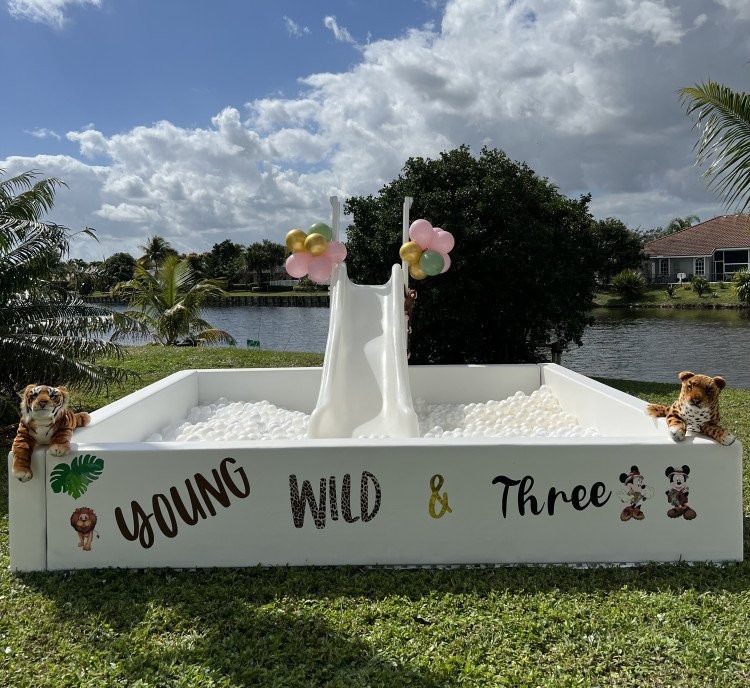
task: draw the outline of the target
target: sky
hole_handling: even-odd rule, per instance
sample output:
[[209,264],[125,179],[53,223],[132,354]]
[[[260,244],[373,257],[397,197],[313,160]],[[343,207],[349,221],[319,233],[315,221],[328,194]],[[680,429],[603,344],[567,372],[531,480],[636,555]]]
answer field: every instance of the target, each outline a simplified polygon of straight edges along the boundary
[[569,197],[592,194],[591,210],[596,218],[617,217],[633,229],[648,229],[691,214],[706,220],[729,211],[707,187],[694,161],[695,129],[679,100],[677,89],[712,79],[744,92],[750,73],[750,1],[741,0],[272,0],[0,0],[0,57],[5,68],[0,107],[0,167],[7,176],[31,169],[66,182],[48,219],[72,228],[95,227],[100,242],[79,234],[72,243],[70,255],[96,261],[122,250],[137,256],[149,236],[162,235],[180,252],[204,251],[227,238],[245,245],[268,238],[282,243],[287,230],[330,219],[329,196],[373,195],[398,175],[409,156],[433,157],[466,143],[476,155],[485,145],[505,151],[513,160],[524,161]]

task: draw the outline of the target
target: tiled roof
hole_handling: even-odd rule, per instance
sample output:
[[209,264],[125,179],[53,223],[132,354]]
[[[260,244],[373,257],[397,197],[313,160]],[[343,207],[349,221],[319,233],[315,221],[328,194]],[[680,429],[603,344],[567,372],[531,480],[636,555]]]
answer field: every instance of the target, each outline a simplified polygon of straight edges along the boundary
[[750,215],[744,214],[731,215],[720,216],[647,243],[644,247],[644,253],[648,256],[663,256],[667,257],[690,256],[703,256],[710,255],[717,249],[746,248],[750,247]]

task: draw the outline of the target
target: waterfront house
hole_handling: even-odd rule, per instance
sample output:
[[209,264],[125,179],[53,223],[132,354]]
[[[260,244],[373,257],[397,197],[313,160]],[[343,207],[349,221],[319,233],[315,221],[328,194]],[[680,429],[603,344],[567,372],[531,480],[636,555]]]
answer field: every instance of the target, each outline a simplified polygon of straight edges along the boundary
[[652,281],[664,283],[681,281],[678,275],[685,275],[684,279],[689,280],[696,276],[705,277],[711,281],[731,280],[735,271],[748,270],[750,245],[750,214],[736,214],[716,217],[712,219],[649,242],[644,247],[644,253],[648,260],[648,274]]

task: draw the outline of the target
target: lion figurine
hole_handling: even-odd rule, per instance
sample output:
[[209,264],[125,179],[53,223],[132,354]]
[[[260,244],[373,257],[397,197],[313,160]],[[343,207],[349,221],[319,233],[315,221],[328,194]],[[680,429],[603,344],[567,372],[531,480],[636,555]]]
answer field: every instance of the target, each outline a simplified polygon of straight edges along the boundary
[[90,551],[97,521],[97,517],[95,513],[91,508],[85,507],[79,507],[72,514],[70,520],[71,525],[77,533],[79,538],[78,547],[80,547],[85,551]]
[[731,445],[737,438],[720,424],[719,403],[719,394],[727,384],[722,377],[710,377],[683,370],[678,376],[682,384],[679,398],[670,406],[650,403],[645,412],[654,417],[665,417],[671,438],[676,441],[683,441],[687,430],[704,434],[725,446]]

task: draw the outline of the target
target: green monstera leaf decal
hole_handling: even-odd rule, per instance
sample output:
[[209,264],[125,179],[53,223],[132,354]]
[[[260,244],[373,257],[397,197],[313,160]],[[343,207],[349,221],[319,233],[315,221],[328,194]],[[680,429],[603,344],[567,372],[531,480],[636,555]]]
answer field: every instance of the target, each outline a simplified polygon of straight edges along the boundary
[[104,460],[91,455],[81,455],[73,458],[70,465],[63,463],[56,465],[53,469],[50,476],[50,485],[54,493],[63,492],[69,494],[76,500],[87,491],[88,485],[99,477],[103,470]]

